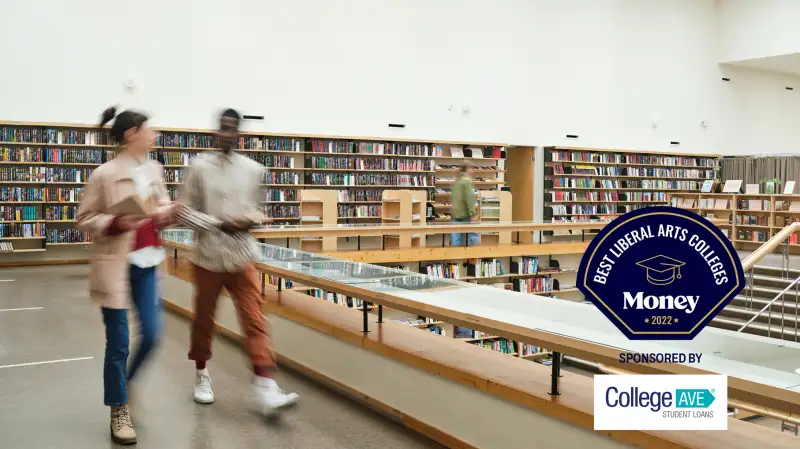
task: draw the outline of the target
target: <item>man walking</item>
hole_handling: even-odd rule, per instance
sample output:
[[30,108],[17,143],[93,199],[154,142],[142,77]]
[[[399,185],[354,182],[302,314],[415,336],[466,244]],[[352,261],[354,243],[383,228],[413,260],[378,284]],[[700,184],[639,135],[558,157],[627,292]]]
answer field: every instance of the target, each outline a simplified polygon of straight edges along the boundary
[[180,201],[182,205],[177,215],[179,222],[197,232],[194,264],[195,298],[195,317],[192,324],[189,358],[195,361],[197,371],[193,396],[195,401],[202,404],[214,403],[214,395],[207,364],[211,357],[212,334],[217,301],[223,287],[231,294],[245,336],[245,348],[253,367],[253,388],[256,401],[263,414],[272,415],[283,408],[296,403],[298,397],[295,393],[285,394],[274,381],[275,359],[265,327],[265,318],[261,310],[263,299],[260,289],[257,272],[252,263],[258,257],[258,246],[249,231],[265,213],[258,207],[265,168],[253,160],[232,151],[238,137],[240,116],[234,109],[228,109],[220,116],[220,126],[217,135],[219,151],[207,152],[195,158],[187,169]]
[[[475,196],[473,184],[471,177],[471,165],[469,161],[465,161],[464,165],[460,166],[459,174],[452,186],[452,223],[468,223],[476,219],[475,200]],[[464,244],[464,233],[451,233],[451,245],[456,246],[460,246]],[[477,233],[468,233],[468,245],[474,246],[480,244],[480,239]]]

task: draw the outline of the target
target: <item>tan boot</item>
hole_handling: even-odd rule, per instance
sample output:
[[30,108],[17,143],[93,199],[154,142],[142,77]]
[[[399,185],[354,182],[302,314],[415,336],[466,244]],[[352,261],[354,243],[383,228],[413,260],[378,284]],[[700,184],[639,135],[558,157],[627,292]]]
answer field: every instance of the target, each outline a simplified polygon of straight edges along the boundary
[[110,422],[111,436],[114,441],[119,444],[126,445],[136,444],[137,440],[136,434],[132,423],[127,405],[122,405],[124,406],[111,407],[111,420]]

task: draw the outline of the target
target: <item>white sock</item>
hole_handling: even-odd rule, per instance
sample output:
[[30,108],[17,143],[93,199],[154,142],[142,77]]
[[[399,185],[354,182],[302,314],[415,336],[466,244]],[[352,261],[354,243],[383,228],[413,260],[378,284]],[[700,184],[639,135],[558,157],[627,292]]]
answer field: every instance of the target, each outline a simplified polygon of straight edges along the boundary
[[197,375],[209,376],[209,372],[207,368],[205,368],[201,370],[197,370]]
[[277,384],[275,380],[270,378],[258,376],[254,376],[253,380],[253,384],[260,387],[264,387],[273,388],[277,387]]

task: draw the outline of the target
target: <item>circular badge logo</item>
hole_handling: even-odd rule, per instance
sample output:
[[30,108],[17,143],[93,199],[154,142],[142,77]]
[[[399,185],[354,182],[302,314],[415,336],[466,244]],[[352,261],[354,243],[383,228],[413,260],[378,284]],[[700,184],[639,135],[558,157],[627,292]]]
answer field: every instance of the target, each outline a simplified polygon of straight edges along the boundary
[[728,239],[716,226],[697,214],[673,207],[653,206],[628,213],[607,224],[591,242],[581,261],[576,285],[629,339],[650,340],[691,340],[745,287],[745,278],[739,257]]

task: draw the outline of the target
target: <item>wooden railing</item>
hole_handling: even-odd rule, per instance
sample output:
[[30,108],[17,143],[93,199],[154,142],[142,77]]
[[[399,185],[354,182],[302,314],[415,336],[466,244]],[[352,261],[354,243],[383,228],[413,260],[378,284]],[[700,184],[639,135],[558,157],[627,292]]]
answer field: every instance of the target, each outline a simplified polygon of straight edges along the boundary
[[[623,369],[619,355],[626,351],[564,335],[539,330],[415,301],[383,292],[377,292],[354,285],[350,285],[263,263],[256,263],[257,269],[263,273],[309,286],[361,299],[378,305],[379,317],[384,306],[496,335],[512,340],[550,349],[554,354],[554,363],[563,354],[604,365],[612,368]],[[767,385],[733,376],[728,376],[729,398],[793,415],[800,415],[800,392],[793,391]],[[625,364],[624,369],[641,374],[717,374],[702,369],[676,364],[647,365],[643,364]],[[193,246],[165,241],[166,246],[178,249],[193,250]],[[363,309],[365,332],[369,327],[366,307]],[[553,371],[561,368],[553,363]],[[556,373],[553,377],[555,383],[559,377]]]

